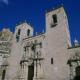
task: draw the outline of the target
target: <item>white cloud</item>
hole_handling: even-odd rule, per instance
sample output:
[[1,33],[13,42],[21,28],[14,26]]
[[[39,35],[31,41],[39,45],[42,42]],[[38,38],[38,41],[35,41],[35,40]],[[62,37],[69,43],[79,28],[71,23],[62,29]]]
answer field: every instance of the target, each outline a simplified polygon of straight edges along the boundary
[[0,0],[0,3],[3,3],[7,5],[9,4],[9,1],[7,0]]

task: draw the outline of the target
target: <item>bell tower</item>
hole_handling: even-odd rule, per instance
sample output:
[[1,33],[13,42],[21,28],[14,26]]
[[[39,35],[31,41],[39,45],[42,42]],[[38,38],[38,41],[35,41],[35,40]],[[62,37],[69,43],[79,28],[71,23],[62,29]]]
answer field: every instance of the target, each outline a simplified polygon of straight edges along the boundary
[[14,37],[15,35],[16,42],[18,42],[26,38],[33,36],[33,28],[25,22],[20,25],[16,26],[15,32]]
[[[23,40],[32,36],[33,36],[33,28],[25,22],[17,26],[16,27],[14,35],[12,42],[13,46],[12,44],[11,53],[11,55],[8,60],[9,60],[9,65],[10,63],[9,69],[7,71],[7,75],[9,76],[9,80],[12,80],[17,78],[20,76],[16,76],[20,73],[18,73],[20,68],[22,69],[22,71],[25,70],[25,76],[23,80],[26,78],[27,70],[26,66],[29,65],[25,62],[22,62],[21,64],[21,68],[20,66],[20,62],[24,53],[23,49],[23,45],[22,44]],[[22,76],[21,76],[22,78],[24,77]],[[23,63],[24,63],[24,64],[23,65]],[[16,68],[15,69],[15,67],[16,67]],[[23,69],[23,68],[24,68],[25,69]],[[12,72],[12,70],[13,70],[13,71]]]
[[46,34],[45,32],[46,36],[46,41],[45,48],[46,46],[45,53],[45,65],[44,63],[45,69],[44,67],[45,71],[45,74],[46,80],[68,80],[69,76],[69,69],[67,64],[68,54],[68,45],[71,46],[70,36],[69,32],[68,21],[64,8],[62,6],[56,9],[54,9],[52,10],[47,12],[46,15]]

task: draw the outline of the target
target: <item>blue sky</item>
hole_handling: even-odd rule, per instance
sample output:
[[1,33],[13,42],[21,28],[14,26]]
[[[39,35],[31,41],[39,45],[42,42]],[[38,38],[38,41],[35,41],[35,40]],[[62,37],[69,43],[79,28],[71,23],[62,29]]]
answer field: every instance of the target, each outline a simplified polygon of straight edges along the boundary
[[3,27],[7,28],[11,28],[9,29],[14,32],[14,31],[16,24],[19,24],[25,21],[32,25],[34,28],[35,32],[37,31],[39,33],[43,31],[45,27],[45,12],[50,9],[55,8],[61,5],[62,3],[64,7],[68,17],[70,32],[71,36],[71,40],[74,40],[75,36],[80,42],[80,34],[79,36],[80,32],[80,0],[0,0],[0,29],[1,31]]

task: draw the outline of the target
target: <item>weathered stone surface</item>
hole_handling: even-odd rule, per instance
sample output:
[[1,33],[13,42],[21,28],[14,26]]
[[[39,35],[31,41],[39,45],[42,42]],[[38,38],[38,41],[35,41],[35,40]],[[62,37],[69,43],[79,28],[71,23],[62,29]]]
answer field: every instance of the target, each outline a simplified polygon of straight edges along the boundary
[[[1,33],[0,31],[0,54],[7,53],[4,57],[4,61],[3,59],[1,56],[0,59],[1,60],[4,62],[1,63],[5,65],[2,66],[1,64],[0,73],[0,79],[3,76],[3,80],[66,80],[75,79],[79,75],[77,71],[76,66],[77,68],[80,64],[80,57],[79,52],[80,54],[80,49],[78,43],[78,41],[76,46],[72,47],[71,42],[68,23],[67,15],[66,14],[63,7],[61,7],[59,8],[46,13],[46,32],[41,34],[36,34],[35,36],[33,35],[34,31],[32,27],[25,22],[17,26],[16,26],[14,34],[12,36],[12,33],[8,30],[4,29]],[[5,76],[4,77],[3,75],[3,71],[6,70]],[[9,56],[7,59],[6,56]],[[75,69],[76,69],[76,73],[75,74]],[[13,39],[12,37],[13,36]],[[1,51],[2,50],[4,51]]]

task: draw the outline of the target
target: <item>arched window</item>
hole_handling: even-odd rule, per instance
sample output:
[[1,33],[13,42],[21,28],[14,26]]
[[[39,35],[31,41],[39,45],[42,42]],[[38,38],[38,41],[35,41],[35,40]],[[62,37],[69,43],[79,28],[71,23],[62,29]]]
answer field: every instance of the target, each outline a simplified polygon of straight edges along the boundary
[[30,34],[30,30],[28,28],[27,32],[27,36],[31,35]]
[[18,35],[20,35],[21,29],[18,30]]

